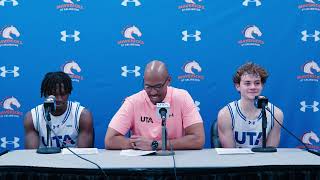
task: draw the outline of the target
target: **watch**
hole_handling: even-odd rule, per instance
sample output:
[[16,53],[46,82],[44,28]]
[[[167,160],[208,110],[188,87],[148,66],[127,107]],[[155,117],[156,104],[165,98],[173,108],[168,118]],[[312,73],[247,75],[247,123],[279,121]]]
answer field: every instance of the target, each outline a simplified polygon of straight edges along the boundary
[[153,151],[157,150],[159,144],[158,141],[154,140],[153,142],[152,140],[151,147]]

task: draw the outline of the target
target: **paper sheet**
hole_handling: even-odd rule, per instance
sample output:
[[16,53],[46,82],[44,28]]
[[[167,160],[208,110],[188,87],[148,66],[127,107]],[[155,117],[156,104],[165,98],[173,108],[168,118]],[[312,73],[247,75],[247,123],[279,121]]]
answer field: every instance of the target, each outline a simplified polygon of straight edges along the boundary
[[149,155],[154,153],[157,151],[148,151],[138,150],[128,149],[126,150],[122,150],[120,153],[120,155],[127,156],[140,156]]
[[[97,154],[98,154],[98,149],[96,148],[69,148],[70,149],[74,152],[79,155]],[[69,154],[74,154],[67,149],[67,148],[63,148],[62,150],[62,154],[66,155]]]
[[218,152],[216,153],[220,155],[225,155],[240,154],[252,154],[255,152],[251,151],[251,148],[216,148],[214,149]]

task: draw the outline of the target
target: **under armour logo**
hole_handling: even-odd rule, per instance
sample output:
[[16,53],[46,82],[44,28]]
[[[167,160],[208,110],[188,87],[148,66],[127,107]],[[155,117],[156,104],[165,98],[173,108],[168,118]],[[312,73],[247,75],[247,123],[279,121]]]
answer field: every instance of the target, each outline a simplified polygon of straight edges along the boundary
[[197,110],[200,111],[200,107],[198,106],[200,106],[200,102],[195,100],[194,103],[195,105]]
[[19,69],[19,67],[15,66],[14,66],[13,70],[7,70],[5,66],[1,66],[3,67],[0,67],[1,72],[0,75],[2,77],[6,77],[8,73],[12,73],[13,75],[13,77],[18,77],[20,75],[18,71]]
[[182,40],[184,41],[188,41],[188,38],[191,37],[195,38],[195,41],[200,41],[201,39],[200,34],[201,36],[201,32],[198,30],[195,31],[195,34],[188,34],[188,32],[189,31],[186,30],[182,31],[182,36],[183,34]]
[[301,108],[299,109],[303,112],[305,112],[307,108],[312,108],[313,112],[315,112],[319,111],[319,108],[317,107],[319,104],[319,102],[315,101],[314,100],[312,105],[308,105],[307,106],[306,101],[302,101],[300,102]]
[[18,142],[19,142],[20,139],[18,137],[14,137],[14,140],[12,141],[7,141],[7,138],[6,137],[2,137],[1,140],[2,144],[1,142],[1,147],[3,148],[7,148],[7,145],[11,144],[11,146],[12,144],[14,148],[18,148],[20,146]]
[[254,2],[256,6],[260,6],[261,5],[261,1],[259,0],[243,0],[245,1],[241,4],[244,6],[248,6],[249,2]]
[[141,75],[139,71],[141,68],[139,66],[135,66],[135,69],[133,70],[129,70],[128,71],[127,66],[122,66],[121,68],[123,72],[122,71],[121,76],[126,77],[127,77],[127,74],[130,73],[134,73],[135,77],[140,76]]
[[303,41],[307,41],[307,38],[314,38],[315,43],[316,42],[320,40],[319,34],[320,36],[320,31],[315,30],[314,33],[315,34],[309,34],[308,35],[307,30],[305,30],[301,32],[302,36],[301,40]]
[[5,2],[11,2],[12,4],[12,6],[17,6],[19,4],[17,0],[0,0],[0,6],[5,6]]
[[140,0],[122,0],[124,1],[120,4],[123,6],[128,6],[128,2],[133,3],[134,3],[135,6],[139,6],[142,4],[138,1]]
[[74,40],[74,42],[80,41],[80,40],[79,36],[80,32],[76,30],[74,30],[74,34],[66,34],[66,30],[60,32],[61,34],[61,41],[62,41],[66,42],[67,40],[67,38],[73,38]]

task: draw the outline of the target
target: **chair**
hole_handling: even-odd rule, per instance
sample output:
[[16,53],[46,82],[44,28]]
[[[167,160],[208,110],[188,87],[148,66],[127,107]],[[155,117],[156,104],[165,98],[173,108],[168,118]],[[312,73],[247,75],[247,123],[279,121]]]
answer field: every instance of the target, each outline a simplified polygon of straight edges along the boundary
[[215,123],[212,123],[210,131],[211,143],[211,148],[220,148],[222,147],[219,139],[218,129],[218,125],[217,121],[217,120],[213,122]]

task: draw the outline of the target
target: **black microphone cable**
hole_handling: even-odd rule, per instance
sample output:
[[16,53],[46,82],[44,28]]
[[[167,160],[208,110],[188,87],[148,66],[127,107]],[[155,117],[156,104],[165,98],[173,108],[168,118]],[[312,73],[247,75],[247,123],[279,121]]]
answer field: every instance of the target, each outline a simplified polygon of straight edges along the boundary
[[272,113],[270,109],[268,109],[270,108],[266,106],[267,111],[269,111],[272,116],[281,127],[287,131],[285,132],[287,132],[302,144],[303,144],[303,145],[307,151],[318,156],[320,156],[320,153],[318,152],[313,151],[310,149],[308,147],[304,142],[295,135],[289,130],[286,128],[280,123],[279,122],[276,118],[274,114],[275,113]]
[[66,148],[73,154],[81,159],[82,159],[93,164],[98,167],[98,168],[103,174],[106,179],[108,178],[107,174],[104,171],[98,164],[94,162],[79,155],[73,151],[68,147],[65,145],[67,144],[60,139],[56,137],[58,137],[57,135],[49,125],[49,127],[51,131],[51,133],[52,131],[54,135],[59,141],[62,145],[62,148]]
[[174,172],[175,180],[179,179],[177,177],[176,168],[175,153],[173,149],[173,145],[171,144],[170,140],[168,141],[170,146],[170,150],[172,153],[173,162],[174,168],[173,166]]

